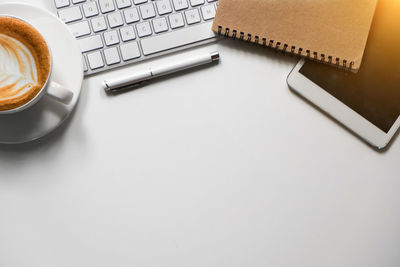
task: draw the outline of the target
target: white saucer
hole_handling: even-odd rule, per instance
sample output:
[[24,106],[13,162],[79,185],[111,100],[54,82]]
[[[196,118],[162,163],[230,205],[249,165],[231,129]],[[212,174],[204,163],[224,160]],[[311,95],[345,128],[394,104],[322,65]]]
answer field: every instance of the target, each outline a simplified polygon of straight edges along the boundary
[[74,93],[74,97],[69,105],[63,105],[45,96],[36,104],[32,107],[24,111],[15,114],[5,115],[0,115],[0,143],[7,144],[14,144],[32,141],[43,137],[58,128],[68,117],[72,112],[77,102],[80,95],[83,78],[83,66],[81,53],[77,42],[70,32],[66,25],[62,22],[54,15],[48,11],[37,7],[25,4],[8,3],[4,4],[0,4],[0,15],[9,15],[19,17],[34,25],[43,35],[48,43],[52,52],[53,62],[53,70],[50,79],[70,89]]

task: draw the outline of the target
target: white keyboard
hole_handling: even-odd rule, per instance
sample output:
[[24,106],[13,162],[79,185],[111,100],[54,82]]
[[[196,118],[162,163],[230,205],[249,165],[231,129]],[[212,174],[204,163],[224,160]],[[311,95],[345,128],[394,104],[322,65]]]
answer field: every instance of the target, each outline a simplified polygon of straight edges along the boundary
[[211,29],[218,2],[217,0],[54,0],[59,18],[68,25],[79,43],[83,56],[85,76],[158,56],[215,40],[216,36]]

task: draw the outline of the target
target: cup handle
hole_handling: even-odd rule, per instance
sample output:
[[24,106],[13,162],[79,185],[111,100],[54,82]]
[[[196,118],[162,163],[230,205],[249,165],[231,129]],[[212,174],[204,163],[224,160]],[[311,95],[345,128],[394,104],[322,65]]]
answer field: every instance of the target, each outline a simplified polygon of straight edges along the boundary
[[55,82],[51,81],[50,82],[47,88],[47,94],[55,100],[64,104],[68,105],[71,101],[73,97],[74,94],[70,90]]

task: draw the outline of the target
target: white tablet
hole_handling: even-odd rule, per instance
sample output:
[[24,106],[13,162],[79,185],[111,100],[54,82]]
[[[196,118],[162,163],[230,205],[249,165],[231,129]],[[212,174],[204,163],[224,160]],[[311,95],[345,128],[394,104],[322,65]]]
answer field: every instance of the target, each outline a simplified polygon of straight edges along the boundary
[[366,67],[357,74],[350,73],[350,72],[337,70],[319,63],[302,60],[295,67],[288,77],[288,84],[290,88],[317,106],[350,129],[370,144],[379,149],[385,148],[400,126],[400,55],[393,55],[396,59],[389,61],[384,61],[379,65],[375,65],[370,68]]

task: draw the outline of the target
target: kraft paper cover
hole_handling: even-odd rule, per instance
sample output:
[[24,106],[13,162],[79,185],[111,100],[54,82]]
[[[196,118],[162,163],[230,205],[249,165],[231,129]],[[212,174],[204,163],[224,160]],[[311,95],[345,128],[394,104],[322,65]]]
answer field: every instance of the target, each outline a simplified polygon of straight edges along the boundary
[[309,57],[356,71],[359,69],[362,59],[377,2],[377,0],[220,0],[213,26],[213,30],[227,36],[246,40],[289,52]]

